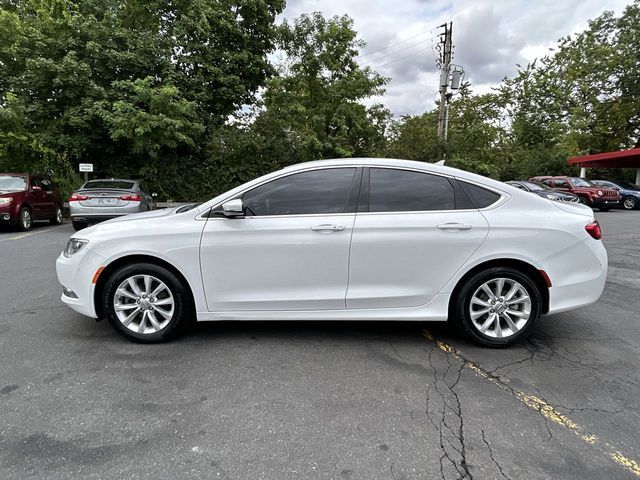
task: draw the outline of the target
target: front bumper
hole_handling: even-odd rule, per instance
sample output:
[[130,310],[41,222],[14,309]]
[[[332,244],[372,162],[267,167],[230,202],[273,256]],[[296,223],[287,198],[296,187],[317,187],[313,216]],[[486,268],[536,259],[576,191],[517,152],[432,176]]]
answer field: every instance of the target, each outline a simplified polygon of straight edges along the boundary
[[612,199],[598,198],[594,198],[591,205],[597,207],[614,207],[620,205],[621,199],[614,200]]
[[97,318],[94,299],[95,285],[91,282],[97,270],[102,266],[105,259],[89,250],[89,246],[85,248],[70,257],[66,257],[61,253],[56,262],[56,271],[58,280],[62,287],[75,292],[76,298],[71,297],[63,291],[61,297],[61,301],[77,312],[88,317]]

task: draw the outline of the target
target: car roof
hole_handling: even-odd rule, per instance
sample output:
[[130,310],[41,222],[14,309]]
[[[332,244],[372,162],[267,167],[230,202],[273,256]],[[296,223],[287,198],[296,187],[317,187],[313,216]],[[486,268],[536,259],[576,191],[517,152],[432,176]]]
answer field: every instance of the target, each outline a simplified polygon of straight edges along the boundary
[[135,183],[139,181],[137,180],[129,179],[109,178],[101,178],[97,179],[91,179],[84,183],[87,183],[95,181],[111,181],[116,182],[120,181],[125,182],[130,182]]
[[422,170],[426,172],[445,175],[480,183],[500,189],[504,187],[504,183],[493,179],[455,168],[433,163],[409,160],[386,158],[358,157],[356,158],[348,158],[320,160],[300,163],[288,166],[282,169],[282,171],[290,171],[303,170],[316,167],[347,166],[373,166],[404,168]]

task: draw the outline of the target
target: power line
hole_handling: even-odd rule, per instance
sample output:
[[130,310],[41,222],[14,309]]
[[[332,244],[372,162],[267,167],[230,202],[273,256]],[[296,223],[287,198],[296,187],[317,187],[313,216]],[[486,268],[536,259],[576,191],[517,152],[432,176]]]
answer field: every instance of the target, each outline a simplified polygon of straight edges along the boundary
[[425,52],[431,50],[431,46],[418,50],[414,51],[407,55],[403,56],[382,64],[376,65],[362,65],[371,67],[375,69],[378,69],[397,62],[414,56],[416,54]]
[[435,28],[428,30],[422,32],[412,36],[404,39],[397,42],[393,42],[381,49],[358,56],[361,58],[367,57],[386,50],[392,47],[405,42],[413,39],[428,33],[430,33],[440,28],[441,27],[435,27]]
[[[430,40],[433,45],[433,39],[438,37],[434,36],[429,38],[428,38],[414,44],[408,46],[399,50],[394,51],[389,53],[389,58],[393,58],[393,56],[404,51],[406,51],[415,47],[423,44]],[[365,61],[362,65],[373,64],[385,60],[384,56],[374,60]]]

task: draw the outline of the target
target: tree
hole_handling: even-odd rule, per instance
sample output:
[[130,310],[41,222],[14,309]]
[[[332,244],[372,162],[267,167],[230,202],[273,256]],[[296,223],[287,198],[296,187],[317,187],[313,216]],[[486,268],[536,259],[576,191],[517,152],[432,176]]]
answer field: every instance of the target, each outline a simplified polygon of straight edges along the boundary
[[285,21],[280,28],[279,46],[287,57],[279,69],[280,75],[269,80],[264,96],[264,111],[256,118],[255,131],[270,132],[290,145],[290,161],[301,161],[325,158],[374,155],[380,153],[384,146],[384,133],[390,117],[389,111],[379,105],[367,107],[361,102],[368,98],[383,93],[382,87],[389,81],[367,67],[361,68],[356,61],[357,51],[364,45],[353,28],[353,21],[347,16],[325,19],[319,12],[308,15],[302,15],[291,24]]
[[222,124],[230,113],[253,100],[253,95],[273,72],[266,55],[272,50],[276,32],[274,17],[284,9],[284,0],[181,0],[169,2],[162,0],[25,0],[19,2],[0,0],[0,108],[9,109],[10,95],[23,110],[25,128],[41,145],[69,158],[72,162],[91,161],[101,174],[148,175],[151,183],[161,184],[167,179],[164,168],[149,168],[149,163],[161,161],[167,172],[175,171],[178,161],[183,172],[196,169],[201,154],[199,146],[208,133]]

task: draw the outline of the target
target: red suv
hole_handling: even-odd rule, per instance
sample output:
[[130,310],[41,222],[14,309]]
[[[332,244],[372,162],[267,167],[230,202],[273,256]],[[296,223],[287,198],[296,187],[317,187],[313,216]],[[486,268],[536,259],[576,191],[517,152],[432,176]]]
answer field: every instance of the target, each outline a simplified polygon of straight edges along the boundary
[[621,201],[621,197],[618,191],[608,188],[598,186],[582,178],[577,177],[557,176],[537,176],[530,179],[542,183],[560,192],[569,192],[578,196],[580,202],[591,207],[598,208],[602,211],[608,211],[611,207],[619,205]]
[[49,178],[40,175],[5,173],[0,173],[0,223],[6,223],[16,226],[21,230],[26,231],[30,229],[34,220],[48,220],[55,225],[61,224],[63,219],[62,199],[58,191]]

